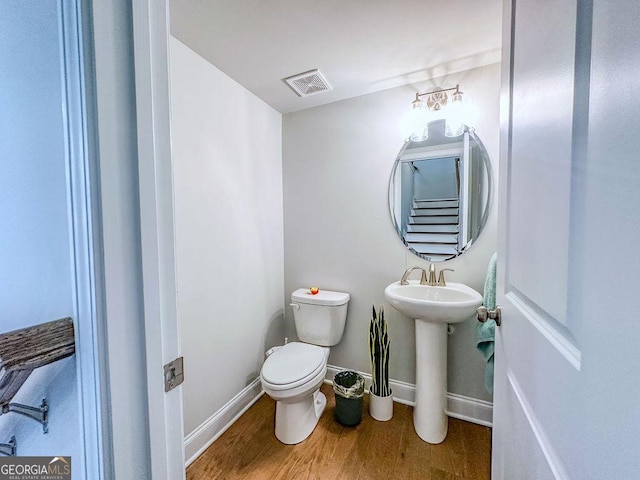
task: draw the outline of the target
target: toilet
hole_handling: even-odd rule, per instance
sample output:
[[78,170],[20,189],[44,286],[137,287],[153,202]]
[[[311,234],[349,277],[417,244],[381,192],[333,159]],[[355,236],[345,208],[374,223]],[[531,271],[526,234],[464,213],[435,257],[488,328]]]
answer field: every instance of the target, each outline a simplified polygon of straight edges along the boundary
[[299,288],[291,294],[291,303],[297,335],[300,341],[294,342],[275,348],[265,361],[261,370],[261,381],[264,391],[276,401],[275,435],[283,444],[297,444],[306,439],[313,431],[326,406],[326,396],[319,391],[325,377],[330,346],[336,345],[343,337],[348,304],[350,297],[348,293],[321,290],[313,296],[309,289]]

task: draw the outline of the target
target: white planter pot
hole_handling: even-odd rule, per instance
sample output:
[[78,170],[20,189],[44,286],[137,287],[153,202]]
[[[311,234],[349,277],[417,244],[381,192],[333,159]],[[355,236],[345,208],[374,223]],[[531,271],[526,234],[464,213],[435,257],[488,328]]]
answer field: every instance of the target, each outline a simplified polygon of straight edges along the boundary
[[370,416],[376,420],[381,421],[387,421],[391,419],[393,415],[393,399],[391,395],[385,397],[381,397],[370,393],[369,396],[369,410]]

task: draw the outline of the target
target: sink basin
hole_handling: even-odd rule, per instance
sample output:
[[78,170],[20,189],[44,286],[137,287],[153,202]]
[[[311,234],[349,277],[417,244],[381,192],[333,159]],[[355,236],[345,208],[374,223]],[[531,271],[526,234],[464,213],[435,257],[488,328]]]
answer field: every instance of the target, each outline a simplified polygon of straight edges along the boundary
[[447,283],[446,287],[422,285],[417,281],[409,281],[409,285],[400,285],[400,281],[390,284],[385,290],[385,297],[392,306],[411,318],[432,322],[447,323],[457,323],[467,320],[475,314],[476,310],[482,303],[482,296],[476,291],[466,285],[458,283]]
[[413,412],[414,428],[419,437],[428,443],[439,444],[446,438],[448,428],[447,407],[447,324],[470,320],[483,300],[480,294],[466,285],[458,283],[447,283],[446,287],[422,285],[417,281],[409,281],[409,285],[400,285],[399,281],[387,286],[384,293],[387,301],[394,307],[415,321],[416,354],[416,375],[415,406]]

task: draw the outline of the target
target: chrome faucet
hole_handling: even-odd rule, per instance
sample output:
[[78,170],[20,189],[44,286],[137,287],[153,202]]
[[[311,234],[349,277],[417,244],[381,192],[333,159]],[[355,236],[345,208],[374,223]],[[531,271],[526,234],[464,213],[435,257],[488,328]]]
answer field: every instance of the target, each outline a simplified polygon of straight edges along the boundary
[[420,283],[422,285],[427,285],[426,272],[423,268],[419,267],[411,267],[405,271],[400,281],[400,285],[408,285],[409,283],[407,279],[409,275],[412,271],[417,269],[422,271],[422,273]]
[[436,270],[435,266],[432,262],[429,266],[429,279],[427,283],[427,285],[431,286],[435,286],[437,285],[436,276]]

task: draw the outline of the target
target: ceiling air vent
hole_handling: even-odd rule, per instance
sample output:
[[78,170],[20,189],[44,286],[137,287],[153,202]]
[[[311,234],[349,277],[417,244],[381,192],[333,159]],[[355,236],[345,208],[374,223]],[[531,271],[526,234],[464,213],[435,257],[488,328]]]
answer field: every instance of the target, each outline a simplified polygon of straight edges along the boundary
[[284,79],[289,86],[301,97],[305,97],[326,91],[332,90],[332,88],[318,69],[288,77]]

